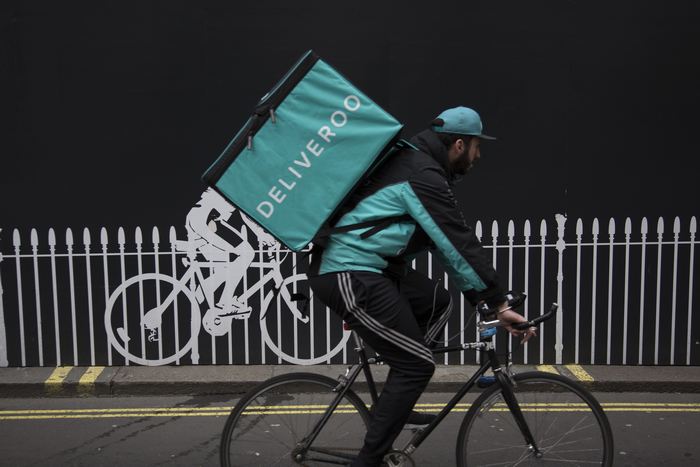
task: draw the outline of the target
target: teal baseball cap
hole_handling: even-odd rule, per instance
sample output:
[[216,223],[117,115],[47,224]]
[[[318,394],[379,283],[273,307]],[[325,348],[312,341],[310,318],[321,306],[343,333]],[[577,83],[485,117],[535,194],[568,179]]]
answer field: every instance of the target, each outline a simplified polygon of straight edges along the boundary
[[435,120],[432,127],[435,132],[457,134],[471,136],[476,136],[482,139],[489,140],[495,140],[496,138],[482,134],[483,128],[481,119],[478,113],[472,109],[467,107],[460,106],[454,108],[448,109],[442,112]]

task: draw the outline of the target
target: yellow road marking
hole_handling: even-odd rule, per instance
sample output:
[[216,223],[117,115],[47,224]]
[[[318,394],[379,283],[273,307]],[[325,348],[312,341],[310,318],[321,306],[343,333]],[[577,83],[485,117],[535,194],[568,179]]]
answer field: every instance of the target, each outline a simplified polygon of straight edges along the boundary
[[72,366],[66,366],[62,367],[57,367],[45,381],[45,386],[46,390],[50,393],[54,393],[60,391],[62,385],[65,379],[73,368]]
[[106,367],[102,366],[95,366],[93,367],[88,367],[84,374],[80,378],[78,386],[78,392],[83,393],[90,393],[94,391],[95,385],[96,380]]
[[[107,416],[123,414],[131,416],[141,416],[145,413],[152,414],[179,416],[184,414],[193,413],[208,415],[212,413],[228,413],[232,410],[233,406],[215,406],[211,407],[157,407],[135,408],[103,408],[81,409],[37,409],[15,410],[0,410],[0,416],[21,415],[83,415],[97,414]],[[633,409],[638,410],[659,409],[700,410],[700,403],[644,403],[622,402],[610,402],[601,404],[605,409]],[[323,408],[327,406],[289,405],[287,406],[260,406],[250,407],[246,412],[271,412],[275,410],[301,412],[305,409],[314,408]],[[586,407],[586,403],[577,403],[556,402],[552,403],[525,403],[520,405],[524,407],[549,407],[553,408],[580,407]],[[435,403],[433,404],[417,404],[426,407],[423,411],[438,411],[445,407],[445,403]],[[351,412],[352,405],[339,405],[339,409]],[[458,404],[456,408],[468,409],[471,404]],[[494,405],[506,407],[503,403]]]
[[559,373],[553,365],[537,365],[537,370],[539,371],[556,374],[560,374]]
[[[150,417],[213,417],[228,416],[230,412],[227,407],[212,407],[210,408],[194,408],[182,410],[172,410],[164,409],[156,411],[148,411],[148,409],[106,409],[101,413],[84,413],[79,409],[72,411],[68,410],[58,411],[0,411],[0,421],[21,420],[45,420],[96,419]],[[689,404],[682,406],[684,404],[676,404],[672,407],[656,406],[665,404],[614,403],[609,406],[603,404],[606,412],[681,413],[700,413],[700,404]],[[588,408],[583,404],[530,404],[521,406],[522,412],[587,412]],[[322,414],[323,410],[285,410],[281,411],[246,411],[245,415],[286,414],[296,415],[309,414]],[[506,405],[498,404],[489,409],[496,412],[508,412]],[[468,409],[462,408],[451,411],[457,413],[465,413]],[[341,410],[337,413],[354,413],[354,410]],[[100,409],[91,409],[96,411]]]
[[564,365],[579,381],[594,381],[594,378],[579,365],[572,364]]
[[99,414],[69,415],[36,415],[24,416],[20,415],[12,416],[0,416],[0,421],[7,420],[38,420],[61,419],[97,419],[139,417],[176,417],[199,416],[227,416],[230,412],[198,412],[174,414],[170,413],[121,413]]

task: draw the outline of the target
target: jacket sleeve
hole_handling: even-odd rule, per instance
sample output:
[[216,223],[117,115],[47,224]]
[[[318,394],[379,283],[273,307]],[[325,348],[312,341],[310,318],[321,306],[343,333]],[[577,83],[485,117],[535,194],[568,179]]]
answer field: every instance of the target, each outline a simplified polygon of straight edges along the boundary
[[468,226],[454,196],[450,186],[443,173],[433,168],[420,171],[403,187],[402,195],[408,212],[428,235],[435,245],[438,257],[452,279],[473,305],[483,299],[491,306],[498,305],[506,300],[496,272],[472,228]]

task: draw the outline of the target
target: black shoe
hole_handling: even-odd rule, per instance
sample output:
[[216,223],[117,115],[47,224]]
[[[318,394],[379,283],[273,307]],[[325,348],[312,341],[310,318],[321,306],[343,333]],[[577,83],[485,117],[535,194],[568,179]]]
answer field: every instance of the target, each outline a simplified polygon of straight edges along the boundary
[[405,428],[422,428],[428,425],[434,421],[438,417],[435,414],[423,413],[412,410],[405,424]]

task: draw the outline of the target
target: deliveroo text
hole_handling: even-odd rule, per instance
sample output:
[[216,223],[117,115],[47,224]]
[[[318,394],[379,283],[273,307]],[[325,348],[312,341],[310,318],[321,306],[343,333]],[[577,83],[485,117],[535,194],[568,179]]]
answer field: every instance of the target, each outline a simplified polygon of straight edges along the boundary
[[[312,161],[303,149],[300,153],[300,157],[292,161],[291,165],[287,167],[288,172],[294,177],[285,176],[278,179],[277,184],[272,186],[268,192],[268,196],[272,201],[263,201],[258,204],[257,211],[266,218],[270,218],[273,214],[275,210],[275,204],[282,204],[287,196],[285,192],[291,192],[297,184],[295,179],[302,179],[304,172],[312,166]],[[331,138],[337,136],[332,130],[345,126],[348,121],[348,112],[355,112],[360,109],[361,105],[359,98],[354,95],[350,95],[344,98],[343,104],[344,110],[337,110],[332,113],[329,118],[330,125],[323,125],[317,132],[318,136],[326,143],[331,143]],[[305,146],[305,150],[315,157],[319,157],[324,151],[323,143],[318,142],[314,139],[310,139]]]

